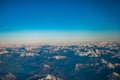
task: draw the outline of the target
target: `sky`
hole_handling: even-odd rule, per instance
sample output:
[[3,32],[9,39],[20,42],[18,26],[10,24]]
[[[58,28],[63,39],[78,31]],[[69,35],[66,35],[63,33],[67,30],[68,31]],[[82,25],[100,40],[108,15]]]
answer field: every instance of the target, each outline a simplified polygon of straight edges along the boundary
[[1,43],[8,42],[24,42],[22,43],[31,42],[55,42],[59,41],[64,42],[70,42],[89,41],[100,41],[100,40],[104,41],[113,40],[118,41],[120,40],[119,36],[120,32],[120,1],[118,0],[0,0],[0,41]]

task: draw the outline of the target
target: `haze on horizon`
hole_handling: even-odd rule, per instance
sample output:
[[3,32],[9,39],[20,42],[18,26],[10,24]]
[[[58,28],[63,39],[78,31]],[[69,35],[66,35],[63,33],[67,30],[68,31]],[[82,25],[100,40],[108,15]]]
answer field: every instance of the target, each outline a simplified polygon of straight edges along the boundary
[[120,5],[120,1],[118,0],[69,0],[21,0],[1,0],[0,3],[0,12],[1,10],[0,17],[0,43],[20,43],[18,42],[25,43],[39,43],[60,42],[73,42],[92,41],[120,41],[120,36],[119,38],[120,30]]

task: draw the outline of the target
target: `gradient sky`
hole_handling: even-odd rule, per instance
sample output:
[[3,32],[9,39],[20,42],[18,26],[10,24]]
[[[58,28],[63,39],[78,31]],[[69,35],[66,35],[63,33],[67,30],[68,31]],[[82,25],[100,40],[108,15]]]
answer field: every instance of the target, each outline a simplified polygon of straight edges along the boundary
[[39,42],[62,41],[66,41],[64,42],[71,41],[77,42],[80,41],[89,41],[96,40],[94,41],[101,40],[120,40],[119,36],[120,32],[120,0],[0,0],[0,42],[29,42],[27,41],[34,42],[41,41]]

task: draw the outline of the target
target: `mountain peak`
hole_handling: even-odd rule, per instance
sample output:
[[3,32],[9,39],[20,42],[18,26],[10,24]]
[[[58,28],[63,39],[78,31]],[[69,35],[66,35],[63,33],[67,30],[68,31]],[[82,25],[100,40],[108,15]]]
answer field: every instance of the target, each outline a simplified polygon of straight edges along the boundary
[[108,78],[108,80],[120,80],[120,74],[119,74],[115,72],[114,72],[107,76]]

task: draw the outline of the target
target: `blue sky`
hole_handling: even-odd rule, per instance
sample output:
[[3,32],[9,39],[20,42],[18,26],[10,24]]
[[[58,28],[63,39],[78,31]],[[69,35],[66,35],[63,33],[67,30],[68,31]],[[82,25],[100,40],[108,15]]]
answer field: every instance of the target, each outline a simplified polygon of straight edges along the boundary
[[[57,42],[57,37],[59,37],[59,34],[61,34],[61,39],[65,37],[69,39],[64,39],[67,41],[71,39],[72,42],[72,39],[75,41],[79,41],[79,39],[84,39],[85,36],[89,36],[88,40],[96,39],[97,40],[101,40],[105,38],[105,41],[107,36],[108,40],[111,39],[119,40],[120,26],[120,1],[118,0],[1,0],[0,3],[0,37],[1,37],[0,41],[4,41],[4,40],[8,41],[12,38],[13,40],[17,41],[16,39],[17,37],[26,39],[27,41],[27,38],[25,38],[29,35],[25,35],[26,34],[32,35],[34,36],[29,36],[31,37],[35,36],[33,35],[39,35],[35,38],[39,37],[44,38],[40,36],[38,36],[42,34],[42,36],[47,37],[50,35],[51,37],[46,39],[50,40],[53,36],[53,32],[57,35],[58,33],[58,36],[54,37],[54,38]],[[66,36],[71,34],[74,35],[78,34],[74,40],[72,36]],[[19,36],[18,35],[24,31],[24,35]],[[16,33],[18,36],[14,36]],[[18,41],[22,41],[20,38]],[[39,33],[34,33],[37,31]],[[66,32],[63,34],[61,33]],[[101,37],[100,35],[101,33]]]

